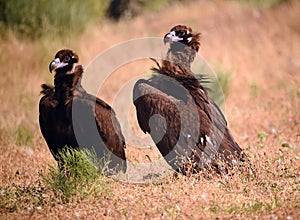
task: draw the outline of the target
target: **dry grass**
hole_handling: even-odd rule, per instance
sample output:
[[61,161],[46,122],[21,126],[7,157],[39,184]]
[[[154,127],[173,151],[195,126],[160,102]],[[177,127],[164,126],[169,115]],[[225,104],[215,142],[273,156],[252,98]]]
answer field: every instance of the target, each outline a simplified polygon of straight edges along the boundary
[[[89,30],[79,38],[68,39],[63,42],[44,40],[37,42],[26,42],[15,40],[13,36],[6,41],[0,43],[0,98],[1,102],[0,115],[0,219],[19,219],[28,218],[69,219],[129,218],[188,219],[227,218],[274,218],[285,219],[289,217],[296,219],[300,214],[300,86],[300,2],[295,1],[270,9],[259,10],[228,1],[198,1],[184,6],[175,5],[160,12],[146,14],[131,21],[125,21],[118,24],[106,23]],[[206,178],[202,175],[188,178],[180,176],[176,178],[170,177],[149,184],[133,184],[120,182],[106,178],[105,183],[111,193],[79,199],[63,205],[40,181],[39,172],[47,175],[47,165],[55,163],[41,135],[38,125],[38,114],[39,86],[43,81],[51,82],[53,77],[48,74],[47,66],[54,53],[62,47],[72,47],[79,53],[82,63],[86,65],[97,55],[117,43],[139,37],[160,37],[174,25],[180,23],[186,23],[203,33],[201,55],[211,63],[219,63],[227,69],[233,70],[232,83],[227,101],[227,116],[230,128],[238,142],[247,152],[255,169],[255,175],[237,171],[234,175]],[[151,63],[140,61],[120,68],[101,89],[99,96],[111,104],[114,95],[123,83],[145,71]],[[155,159],[160,157],[156,149],[138,149],[129,144],[126,152],[130,161],[138,162],[149,162],[148,158]],[[133,118],[128,119],[134,124]]]

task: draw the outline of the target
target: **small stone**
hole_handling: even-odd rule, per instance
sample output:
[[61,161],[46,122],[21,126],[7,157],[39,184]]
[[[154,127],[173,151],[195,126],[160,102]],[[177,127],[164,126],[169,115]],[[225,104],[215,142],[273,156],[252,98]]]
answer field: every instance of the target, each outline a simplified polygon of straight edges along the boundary
[[172,198],[172,193],[171,192],[167,194],[166,197],[170,199]]
[[0,190],[0,195],[4,195],[5,192],[7,192],[3,189]]
[[35,208],[38,210],[42,210],[42,208],[43,207],[39,206]]
[[76,219],[77,217],[79,219],[80,218],[80,214],[77,212],[75,212]]
[[271,128],[271,132],[272,134],[276,134],[276,129],[275,128]]
[[257,10],[253,10],[252,13],[254,18],[258,19],[259,17],[260,19],[260,12]]
[[208,198],[206,194],[201,194],[201,198],[206,201],[208,200]]

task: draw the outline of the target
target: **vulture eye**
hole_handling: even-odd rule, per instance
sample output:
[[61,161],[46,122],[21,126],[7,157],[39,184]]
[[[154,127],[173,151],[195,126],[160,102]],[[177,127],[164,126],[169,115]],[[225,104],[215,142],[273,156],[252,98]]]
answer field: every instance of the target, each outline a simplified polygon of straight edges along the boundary
[[67,55],[64,59],[64,62],[66,62],[70,61],[70,57],[68,56]]
[[182,30],[180,30],[176,32],[176,35],[179,37],[183,37],[186,33],[186,31]]

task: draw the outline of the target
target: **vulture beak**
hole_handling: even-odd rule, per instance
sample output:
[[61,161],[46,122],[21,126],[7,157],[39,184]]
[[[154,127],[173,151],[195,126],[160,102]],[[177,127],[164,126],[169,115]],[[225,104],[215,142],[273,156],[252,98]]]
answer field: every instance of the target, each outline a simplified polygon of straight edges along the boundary
[[169,33],[165,35],[163,41],[165,45],[169,42],[170,42],[171,38],[170,37],[170,33]]
[[57,58],[53,60],[52,60],[49,65],[49,70],[51,74],[52,72],[53,71],[57,69],[68,65],[68,63],[60,62],[60,60],[61,59]]
[[175,42],[179,42],[179,41],[183,40],[183,38],[177,37],[175,33],[175,31],[172,31],[170,32],[165,35],[163,40],[164,44],[169,43]]

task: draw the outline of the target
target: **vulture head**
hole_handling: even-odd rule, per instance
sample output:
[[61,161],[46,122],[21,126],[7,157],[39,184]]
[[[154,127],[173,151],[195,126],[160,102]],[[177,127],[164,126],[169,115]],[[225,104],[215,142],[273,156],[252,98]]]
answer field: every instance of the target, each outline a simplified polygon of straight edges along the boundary
[[51,73],[55,70],[56,74],[63,73],[70,73],[75,68],[76,64],[79,60],[79,58],[77,54],[73,51],[69,49],[63,49],[59,51],[58,51],[55,56],[55,59],[50,62],[49,66],[49,70]]
[[188,47],[198,52],[198,51],[200,47],[200,33],[198,33],[194,34],[191,28],[185,25],[177,25],[171,29],[169,33],[167,33],[164,37],[164,43],[170,43],[170,49],[178,50],[181,47],[187,46]]

